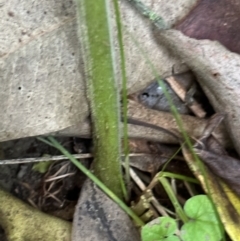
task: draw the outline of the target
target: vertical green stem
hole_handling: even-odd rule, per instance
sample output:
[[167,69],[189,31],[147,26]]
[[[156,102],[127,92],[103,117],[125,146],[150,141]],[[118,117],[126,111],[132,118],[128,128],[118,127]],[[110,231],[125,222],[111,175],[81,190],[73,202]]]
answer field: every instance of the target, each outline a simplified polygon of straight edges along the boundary
[[[124,164],[126,176],[126,183],[129,184],[130,182],[130,171],[129,159],[128,155],[129,155],[128,135],[127,114],[127,80],[126,71],[125,60],[124,47],[122,30],[121,19],[119,8],[118,0],[113,0],[115,11],[116,20],[118,36],[119,48],[121,63],[122,86],[122,103],[123,126],[123,142],[125,158],[124,159]],[[126,200],[128,195],[126,192],[125,195]]]
[[82,54],[84,59],[85,75],[93,125],[94,157],[94,172],[103,183],[119,197],[123,199],[123,182],[120,163],[120,116],[119,95],[117,87],[114,65],[114,55],[115,47],[113,44],[113,36],[111,24],[112,22],[110,8],[111,1],[107,0],[77,0],[78,8],[79,36]]
[[170,199],[173,205],[174,206],[177,213],[181,220],[185,223],[188,221],[188,218],[183,210],[176,197],[171,187],[166,178],[162,177],[160,177],[159,180],[163,186],[168,195],[168,196]]

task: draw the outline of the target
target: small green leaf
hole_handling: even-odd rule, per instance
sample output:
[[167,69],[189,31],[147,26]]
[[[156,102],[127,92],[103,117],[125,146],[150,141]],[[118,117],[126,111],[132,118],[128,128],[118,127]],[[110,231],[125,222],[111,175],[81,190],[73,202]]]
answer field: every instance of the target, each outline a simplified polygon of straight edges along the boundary
[[174,235],[177,230],[177,225],[175,220],[169,217],[160,217],[150,222],[143,227],[141,232],[142,240],[143,241],[179,241],[180,239],[176,236]]
[[48,171],[49,167],[53,162],[51,161],[42,161],[44,162],[39,162],[33,165],[32,170],[35,171],[36,171],[43,174],[44,173],[46,173]]
[[216,211],[215,211],[209,198],[205,195],[197,195],[190,199],[185,203],[184,210],[186,214],[190,219],[190,221],[184,224],[181,229],[181,238],[185,241],[217,241],[221,240],[222,236],[220,225],[219,221],[216,215]]

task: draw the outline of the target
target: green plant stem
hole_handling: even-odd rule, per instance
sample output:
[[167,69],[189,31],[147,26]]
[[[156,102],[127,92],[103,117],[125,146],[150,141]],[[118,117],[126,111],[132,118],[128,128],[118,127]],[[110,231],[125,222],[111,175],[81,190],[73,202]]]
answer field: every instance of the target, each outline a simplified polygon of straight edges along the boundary
[[177,213],[180,218],[184,223],[188,222],[188,218],[183,210],[176,197],[169,183],[165,177],[160,177],[158,180],[160,181],[168,195],[168,196],[170,199],[173,205],[174,206]]
[[145,224],[121,199],[116,195],[102,182],[89,170],[85,167],[67,151],[63,146],[52,137],[48,137],[49,142],[48,140],[47,142],[44,138],[39,137],[38,139],[48,144],[49,143],[57,149],[64,155],[75,165],[88,177],[105,193],[123,209],[135,222],[138,226],[142,226]]
[[112,22],[111,1],[107,0],[77,0],[77,12],[79,27],[79,31],[80,47],[84,60],[85,76],[85,80],[87,84],[87,91],[90,104],[91,115],[93,124],[94,161],[93,168],[95,174],[102,182],[118,196],[123,199],[126,192],[124,182],[122,177],[120,149],[121,145],[120,122],[120,113],[119,92],[117,88],[116,69],[117,61],[114,57],[115,53],[114,36]]
[[[123,126],[123,138],[124,153],[125,155],[124,160],[125,176],[126,182],[129,186],[130,182],[130,168],[129,159],[128,155],[129,155],[128,135],[127,114],[127,80],[126,71],[125,60],[124,47],[122,30],[121,19],[119,8],[118,0],[113,0],[115,12],[117,28],[119,46],[120,56],[121,61],[122,89],[122,102],[123,106],[122,106]],[[124,192],[127,190],[123,187],[125,199],[128,200],[128,193]]]

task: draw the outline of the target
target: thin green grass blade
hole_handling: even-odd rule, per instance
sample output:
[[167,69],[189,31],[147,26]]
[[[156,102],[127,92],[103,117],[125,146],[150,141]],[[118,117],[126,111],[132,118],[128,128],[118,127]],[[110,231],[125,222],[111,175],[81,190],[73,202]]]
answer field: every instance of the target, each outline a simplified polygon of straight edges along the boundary
[[[178,125],[179,129],[183,136],[183,138],[194,159],[204,178],[208,192],[210,200],[214,203],[212,197],[209,187],[208,179],[206,177],[206,172],[204,168],[204,165],[199,158],[193,148],[192,142],[183,127],[181,118],[178,112],[176,107],[174,106],[169,94],[167,91],[163,82],[161,79],[159,79],[158,73],[156,69],[149,59],[147,53],[145,53],[144,49],[142,49],[138,42],[130,32],[129,34],[130,36],[140,51],[147,64],[148,64],[154,74],[157,79],[158,77],[158,82],[162,89],[170,105],[171,110],[175,118]],[[143,4],[141,0],[130,0],[133,4],[135,8],[139,11],[139,13],[145,16],[160,30],[169,28],[165,26],[167,25],[161,24],[162,18],[152,11],[151,9],[147,8],[145,4]],[[215,208],[216,212],[219,219],[220,220],[218,213],[215,206]],[[158,21],[160,18],[160,22]]]
[[52,137],[48,137],[48,140],[47,140],[43,138],[37,138],[41,141],[49,145],[49,144],[57,149],[64,155],[75,165],[89,178],[106,194],[122,208],[135,222],[138,226],[143,226],[144,224],[142,220],[133,212],[131,208],[130,208],[103,183],[89,170],[84,166],[67,151],[56,139]]
[[158,176],[159,177],[165,177],[174,178],[179,180],[186,181],[191,183],[200,184],[200,183],[197,179],[189,177],[179,174],[167,172],[160,172]]
[[176,211],[181,220],[185,223],[188,221],[188,218],[182,208],[177,199],[175,194],[172,189],[169,183],[168,184],[168,180],[164,177],[159,177],[158,179],[159,181],[163,186]]

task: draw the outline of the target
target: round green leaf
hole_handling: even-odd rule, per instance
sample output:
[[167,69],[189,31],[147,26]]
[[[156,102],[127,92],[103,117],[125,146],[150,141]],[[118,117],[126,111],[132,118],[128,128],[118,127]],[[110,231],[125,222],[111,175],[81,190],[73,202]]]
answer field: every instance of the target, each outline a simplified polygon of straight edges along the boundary
[[218,241],[222,239],[222,234],[220,224],[215,211],[209,198],[205,195],[197,195],[190,199],[185,203],[184,210],[186,214],[190,220],[182,226],[181,231],[181,236],[184,241]]
[[175,220],[169,217],[160,217],[150,222],[143,227],[141,232],[142,240],[143,241],[179,241],[179,239],[178,237],[174,235],[177,229],[177,225]]

